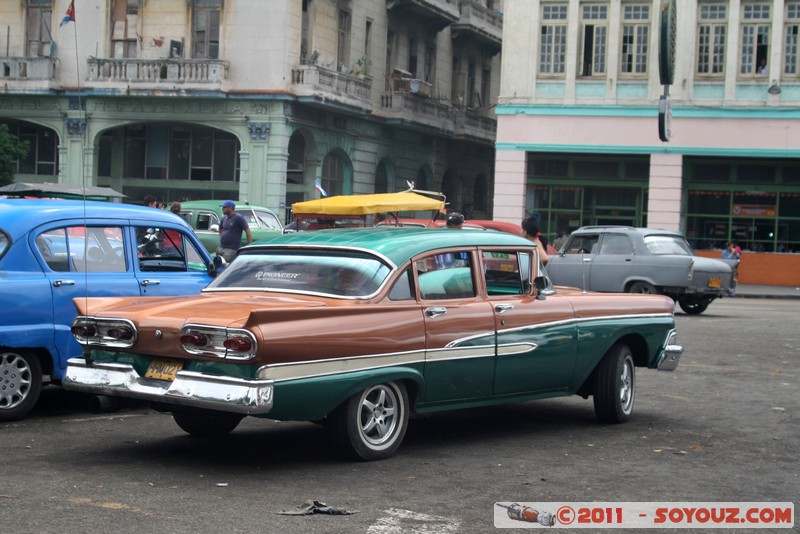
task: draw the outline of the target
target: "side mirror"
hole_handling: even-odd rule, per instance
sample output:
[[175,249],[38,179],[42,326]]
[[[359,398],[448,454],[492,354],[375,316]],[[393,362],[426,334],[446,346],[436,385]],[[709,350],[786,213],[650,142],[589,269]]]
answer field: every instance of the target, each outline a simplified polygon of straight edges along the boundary
[[215,232],[219,232],[219,225],[217,224],[213,224],[209,227],[209,231]]
[[214,256],[212,263],[208,264],[207,268],[208,276],[215,277],[225,269],[228,265],[224,258],[220,256]]
[[546,300],[546,297],[555,293],[556,292],[547,276],[538,276],[534,278],[534,287],[537,292],[537,300]]

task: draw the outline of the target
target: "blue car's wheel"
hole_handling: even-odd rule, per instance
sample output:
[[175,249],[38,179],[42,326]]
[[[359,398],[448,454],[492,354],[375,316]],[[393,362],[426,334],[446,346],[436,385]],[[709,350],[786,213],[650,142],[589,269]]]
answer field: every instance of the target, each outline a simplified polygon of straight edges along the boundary
[[42,386],[42,377],[41,364],[34,354],[25,351],[0,349],[0,421],[13,421],[21,419],[28,415],[38,400]]

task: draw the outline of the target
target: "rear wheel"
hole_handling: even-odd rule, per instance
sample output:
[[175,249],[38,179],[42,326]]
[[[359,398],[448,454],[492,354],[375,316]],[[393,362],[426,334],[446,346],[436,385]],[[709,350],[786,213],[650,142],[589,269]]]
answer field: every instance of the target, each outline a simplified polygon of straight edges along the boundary
[[611,348],[598,365],[595,373],[594,396],[594,404],[596,416],[600,421],[608,423],[621,423],[627,421],[632,413],[635,397],[635,369],[632,352],[628,346],[623,344],[618,344]]
[[367,388],[349,399],[332,414],[332,431],[342,451],[351,457],[368,461],[388,458],[392,456],[400,446],[406,432],[409,416],[409,404],[407,391],[404,385],[398,382],[389,382]]
[[638,282],[634,282],[628,289],[628,293],[651,294],[658,294],[657,289],[651,284],[647,282],[640,281]]
[[679,299],[678,303],[682,310],[686,313],[692,315],[700,314],[706,310],[712,301],[714,299],[694,299],[682,298],[684,299]]
[[23,419],[32,409],[40,396],[42,385],[42,376],[41,365],[37,357],[30,352],[18,350],[0,350],[0,421],[13,421]]
[[191,411],[172,412],[173,418],[180,428],[191,435],[199,437],[218,437],[228,434],[236,428],[244,416],[236,414],[206,410],[195,410]]

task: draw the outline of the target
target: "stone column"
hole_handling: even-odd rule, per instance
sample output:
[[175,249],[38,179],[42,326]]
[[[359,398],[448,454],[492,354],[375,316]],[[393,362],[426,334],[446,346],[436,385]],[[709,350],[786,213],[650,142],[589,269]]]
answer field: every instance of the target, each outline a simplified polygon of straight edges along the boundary
[[682,190],[682,156],[678,154],[652,154],[650,161],[649,195],[647,210],[647,226],[653,228],[660,228],[668,230],[680,230],[681,226]]
[[511,222],[517,224],[524,219],[525,211],[526,187],[526,165],[527,153],[523,150],[497,150],[496,154],[495,171],[493,216],[494,220]]

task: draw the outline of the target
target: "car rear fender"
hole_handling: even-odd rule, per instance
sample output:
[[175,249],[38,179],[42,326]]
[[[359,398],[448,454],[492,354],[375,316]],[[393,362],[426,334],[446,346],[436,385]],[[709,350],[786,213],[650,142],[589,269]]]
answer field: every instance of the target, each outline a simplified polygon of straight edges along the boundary
[[265,417],[281,420],[318,420],[322,419],[351,397],[369,387],[392,381],[403,381],[409,393],[409,403],[413,410],[417,398],[424,393],[424,379],[419,368],[399,366],[329,375],[324,376],[276,382],[273,409]]
[[650,367],[649,362],[655,358],[656,348],[652,346],[641,333],[633,332],[627,332],[616,336],[609,342],[605,351],[597,354],[597,359],[591,367],[585,369],[576,376],[576,383],[582,384],[577,389],[576,394],[585,397],[592,394],[593,377],[599,364],[610,349],[618,344],[622,344],[626,345],[631,349],[636,367]]

